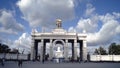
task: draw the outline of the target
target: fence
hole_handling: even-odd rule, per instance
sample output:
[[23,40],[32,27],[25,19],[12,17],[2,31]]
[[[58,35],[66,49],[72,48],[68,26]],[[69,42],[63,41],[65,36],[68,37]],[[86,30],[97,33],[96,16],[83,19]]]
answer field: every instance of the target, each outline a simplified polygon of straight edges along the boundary
[[24,60],[28,60],[29,58],[28,59],[28,54],[11,54],[7,53],[7,54],[2,53],[1,55],[0,53],[0,58],[5,58],[7,60],[17,60],[21,59]]
[[90,55],[90,61],[120,61],[120,55]]

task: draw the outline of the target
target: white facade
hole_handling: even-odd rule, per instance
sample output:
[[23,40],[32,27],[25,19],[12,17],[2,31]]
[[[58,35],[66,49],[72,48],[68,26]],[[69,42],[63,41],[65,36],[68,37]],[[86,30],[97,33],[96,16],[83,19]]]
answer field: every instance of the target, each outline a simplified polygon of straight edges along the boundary
[[43,32],[37,32],[33,31],[31,34],[33,42],[32,43],[33,45],[31,49],[32,49],[31,52],[31,56],[32,54],[31,59],[33,60],[37,60],[38,49],[38,45],[37,43],[41,42],[42,44],[41,55],[40,53],[41,60],[44,60],[45,55],[46,43],[49,42],[50,44],[50,50],[49,59],[52,59],[53,57],[53,50],[52,50],[55,45],[58,44],[62,44],[64,48],[64,56],[65,60],[68,60],[68,50],[69,52],[68,47],[69,46],[68,43],[72,43],[72,58],[73,60],[77,60],[77,51],[75,50],[77,50],[76,46],[77,48],[77,43],[80,43],[81,50],[80,50],[81,52],[80,57],[81,55],[81,60],[85,61],[86,59],[87,61],[87,49],[86,51],[87,47],[87,43],[86,39],[87,35],[84,33],[78,33],[72,32],[74,33],[70,32],[72,33],[65,31],[67,30],[62,29],[60,21],[57,26],[57,28],[52,31],[48,33],[47,32],[41,33]]
[[55,51],[55,57],[58,58],[63,58],[63,51],[60,50],[60,47],[57,47],[57,51]]

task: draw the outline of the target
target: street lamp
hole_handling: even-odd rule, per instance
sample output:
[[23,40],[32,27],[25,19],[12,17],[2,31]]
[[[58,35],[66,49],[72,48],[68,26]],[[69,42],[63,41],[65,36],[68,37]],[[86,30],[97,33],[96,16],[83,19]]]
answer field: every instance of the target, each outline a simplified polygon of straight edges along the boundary
[[101,50],[98,50],[100,58],[100,62],[101,60]]

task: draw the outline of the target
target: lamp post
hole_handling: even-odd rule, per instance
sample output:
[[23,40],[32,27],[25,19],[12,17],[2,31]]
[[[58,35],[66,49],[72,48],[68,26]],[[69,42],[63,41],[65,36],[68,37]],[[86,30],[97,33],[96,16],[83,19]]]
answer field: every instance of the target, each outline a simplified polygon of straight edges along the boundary
[[19,46],[18,47],[17,58],[19,61],[19,51],[20,41],[21,41],[20,39],[18,44]]
[[99,50],[100,62],[101,60],[101,50]]

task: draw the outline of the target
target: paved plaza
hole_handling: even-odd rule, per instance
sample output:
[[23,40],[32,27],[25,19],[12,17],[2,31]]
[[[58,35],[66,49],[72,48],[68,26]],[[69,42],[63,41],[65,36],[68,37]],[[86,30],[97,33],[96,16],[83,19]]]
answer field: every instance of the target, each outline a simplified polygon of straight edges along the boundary
[[5,62],[5,66],[4,67],[0,65],[0,68],[120,68],[120,63],[105,63],[107,62],[99,63],[91,63],[93,62],[87,63],[60,63],[46,62],[44,64],[40,62],[35,62],[29,61],[23,62],[23,63],[22,67],[18,67],[18,63],[17,65],[18,62],[8,61],[10,62]]

